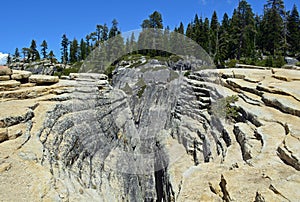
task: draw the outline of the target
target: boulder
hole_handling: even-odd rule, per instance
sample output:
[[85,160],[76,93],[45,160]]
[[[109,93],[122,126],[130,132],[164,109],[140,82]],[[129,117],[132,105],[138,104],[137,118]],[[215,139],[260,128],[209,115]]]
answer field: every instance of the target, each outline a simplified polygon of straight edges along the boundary
[[70,73],[69,78],[72,80],[79,78],[81,79],[85,79],[100,80],[107,80],[108,76],[107,78],[107,75],[103,74],[91,73]]
[[0,66],[0,76],[7,75],[12,75],[12,70],[9,68],[5,66]]
[[10,90],[8,89],[19,87],[21,83],[19,81],[13,80],[9,80],[7,81],[0,81],[0,90]]
[[6,81],[10,80],[10,76],[8,75],[2,75],[4,76],[0,76],[0,81]]
[[27,71],[17,70],[13,70],[13,74],[12,74],[11,78],[15,80],[19,80],[28,79],[32,74],[31,72]]
[[33,75],[29,77],[29,82],[31,83],[35,83],[39,85],[45,85],[57,83],[59,82],[59,77],[55,76],[41,75]]

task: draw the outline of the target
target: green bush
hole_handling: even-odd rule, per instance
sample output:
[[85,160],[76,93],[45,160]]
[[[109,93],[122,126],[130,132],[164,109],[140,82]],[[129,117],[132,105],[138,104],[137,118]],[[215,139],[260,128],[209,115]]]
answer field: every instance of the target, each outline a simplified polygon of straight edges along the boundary
[[107,68],[106,68],[104,73],[110,78],[112,78],[112,74],[115,69],[115,66],[111,65]]
[[234,95],[232,96],[228,96],[224,98],[219,99],[216,103],[213,104],[211,110],[214,115],[226,118],[231,120],[235,119],[238,115],[238,108],[233,104],[238,101],[238,96]]
[[269,67],[273,67],[273,65],[274,61],[272,60],[274,60],[272,56],[268,56],[266,60],[265,61],[265,66]]
[[262,66],[262,67],[266,66],[265,62],[267,61],[264,60],[257,60],[255,63],[256,66]]
[[226,65],[228,68],[232,68],[236,67],[236,65],[238,61],[235,59],[234,59],[230,60],[230,61],[226,63]]
[[54,76],[59,76],[57,77],[65,76],[69,76],[70,73],[78,73],[80,68],[78,67],[72,67],[70,68],[65,69],[63,68],[57,68],[56,72],[54,72]]
[[182,60],[182,57],[181,57],[177,55],[172,55],[169,57],[169,61],[176,63],[177,62],[180,60]]
[[185,77],[188,77],[189,76],[191,72],[190,71],[186,71],[184,74]]
[[277,56],[276,58],[275,56],[273,67],[281,68],[285,63],[284,57],[282,56]]
[[145,89],[146,89],[147,86],[145,85],[141,87],[137,94],[139,98],[141,98],[143,94]]
[[285,63],[284,57],[280,55],[274,57],[272,56],[268,56],[266,60],[264,60],[265,64],[264,66],[269,67],[274,67],[281,68]]
[[300,67],[300,62],[297,62],[295,65],[299,67]]

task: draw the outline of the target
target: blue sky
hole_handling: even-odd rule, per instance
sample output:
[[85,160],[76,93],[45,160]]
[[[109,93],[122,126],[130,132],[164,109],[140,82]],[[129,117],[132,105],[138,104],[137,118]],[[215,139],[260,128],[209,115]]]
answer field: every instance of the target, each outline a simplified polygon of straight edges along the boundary
[[[220,20],[226,11],[231,17],[234,8],[238,6],[238,0],[142,0],[84,0],[54,0],[50,1],[36,0],[18,0],[10,1],[6,0],[1,2],[1,10],[0,14],[1,18],[0,45],[0,53],[9,53],[13,54],[16,47],[20,49],[24,47],[29,47],[32,39],[36,40],[39,46],[44,39],[48,42],[49,50],[54,50],[56,56],[60,56],[60,45],[61,37],[65,32],[70,40],[75,37],[79,39],[84,37],[95,29],[96,24],[102,24],[107,23],[110,28],[111,22],[115,17],[118,20],[121,31],[124,32],[140,28],[142,21],[148,17],[152,12],[156,10],[162,13],[164,25],[169,25],[172,29],[182,21],[185,25],[193,19],[196,13],[200,16],[211,18],[212,12],[216,10]],[[266,0],[248,0],[252,7],[254,12],[261,14]],[[294,3],[300,9],[300,4],[299,0],[285,0],[286,9],[290,11]]]

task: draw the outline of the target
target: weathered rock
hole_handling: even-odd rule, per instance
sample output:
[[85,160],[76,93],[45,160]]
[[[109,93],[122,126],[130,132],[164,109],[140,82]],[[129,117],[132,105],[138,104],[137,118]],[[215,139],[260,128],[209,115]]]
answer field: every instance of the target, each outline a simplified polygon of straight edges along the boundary
[[[27,201],[47,200],[52,201],[125,201],[242,201],[297,201],[299,182],[299,157],[300,117],[278,110],[278,103],[282,103],[284,108],[297,110],[298,102],[296,98],[298,86],[290,89],[296,80],[289,82],[271,77],[271,70],[239,69],[207,70],[193,74],[188,78],[173,77],[168,67],[160,67],[146,64],[141,67],[130,69],[117,69],[112,79],[112,87],[104,76],[92,74],[74,74],[71,80],[61,80],[56,84],[49,86],[22,87],[18,90],[0,92],[1,102],[0,127],[8,130],[8,141],[0,142],[0,190],[0,197],[12,201],[20,201],[19,194]],[[211,111],[212,103],[223,97],[239,94],[239,100],[235,103],[240,117],[235,120],[224,120]],[[266,104],[268,99],[274,104],[274,99],[278,101],[277,105]],[[228,88],[236,84],[235,89],[238,93]],[[233,85],[226,84],[227,78]],[[289,103],[286,99],[295,100]],[[259,93],[253,94],[254,89]]]
[[279,146],[277,150],[280,158],[289,165],[293,167],[297,170],[300,171],[300,148],[299,146],[300,142],[299,138],[297,138],[291,135],[287,135],[281,146]]
[[17,80],[21,80],[28,79],[32,74],[31,72],[27,71],[17,70],[13,70],[13,74],[11,76],[12,79]]
[[7,128],[0,128],[0,143],[9,139],[8,135],[8,131]]
[[291,114],[291,115],[300,116],[300,102],[293,98],[293,97],[285,95],[274,94],[268,93],[264,93],[262,96],[262,100],[264,101],[266,105],[275,107],[276,108],[283,111],[283,112]]
[[9,68],[5,66],[0,66],[0,76],[7,75],[12,75],[12,70]]
[[0,90],[8,90],[13,89],[19,87],[21,83],[19,81],[13,80],[9,80],[7,81],[0,81]]
[[293,81],[300,80],[300,71],[298,70],[292,70],[282,69],[278,69],[275,68],[273,69],[272,70],[273,75],[271,76],[277,79],[290,82],[291,81]]
[[70,73],[69,77],[71,78],[69,79],[74,79],[78,78],[85,79],[100,80],[107,80],[108,77],[104,74],[87,73]]
[[6,172],[10,170],[11,168],[11,163],[3,162],[5,163],[1,163],[0,166],[0,174],[4,172]]
[[243,156],[243,159],[246,161],[258,155],[259,152],[260,154],[261,148],[261,142],[255,138],[254,130],[251,128],[251,124],[243,123],[238,123],[234,125],[234,133],[236,137],[237,141],[240,145]]
[[17,138],[23,135],[24,134],[25,134],[27,127],[26,123],[22,123],[9,127],[8,128],[8,136],[9,140],[12,140]]
[[4,128],[19,124],[19,123],[26,122],[31,119],[34,117],[33,110],[36,106],[36,103],[24,100],[15,100],[13,101],[9,101],[1,103],[0,125],[0,128]]
[[263,94],[256,89],[257,85],[257,84],[245,81],[246,80],[236,79],[227,79],[226,81],[229,85],[233,87],[233,89],[240,89],[245,91],[248,92],[258,95],[259,95]]
[[29,82],[38,84],[39,85],[46,85],[53,84],[59,82],[59,78],[56,76],[39,75],[38,75],[33,75],[29,77]]
[[0,76],[0,81],[6,81],[10,80],[10,76],[8,75],[3,75],[5,76]]
[[257,85],[257,90],[272,93],[274,94],[289,95],[293,97],[297,100],[300,101],[300,93],[297,87],[294,86],[300,86],[300,81],[296,81],[286,82],[278,80],[273,78],[269,78],[269,79],[264,80]]

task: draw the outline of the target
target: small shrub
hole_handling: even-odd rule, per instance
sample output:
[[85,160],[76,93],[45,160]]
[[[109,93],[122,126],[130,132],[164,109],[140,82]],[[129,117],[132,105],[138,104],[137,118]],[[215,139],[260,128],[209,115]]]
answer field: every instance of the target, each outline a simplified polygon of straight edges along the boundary
[[231,120],[236,118],[238,115],[238,108],[233,104],[238,101],[238,96],[234,95],[233,96],[229,96],[224,98],[219,99],[215,104],[213,104],[211,109],[213,114],[214,114],[217,116],[223,117]]
[[74,67],[66,69],[65,68],[62,72],[62,75],[69,76],[70,73],[78,73],[79,69],[80,68]]
[[230,60],[226,65],[228,68],[232,68],[236,67],[236,65],[238,61],[234,59]]
[[60,77],[63,76],[69,76],[70,73],[78,73],[78,72],[80,68],[76,67],[72,67],[67,69],[59,68],[55,71],[53,75],[56,76]]
[[295,65],[299,67],[300,67],[300,62],[297,62]]
[[146,89],[147,86],[145,85],[141,87],[137,94],[139,98],[141,98],[143,94],[145,89]]
[[182,60],[182,57],[181,57],[177,55],[172,55],[169,57],[169,61],[176,63],[177,62],[180,60]]
[[189,76],[191,72],[190,71],[186,71],[184,74],[185,77],[189,77]]
[[266,60],[265,61],[265,66],[269,67],[273,67],[273,62],[274,64],[273,57],[272,56],[268,56]]
[[273,63],[274,66],[273,67],[281,68],[285,63],[285,61],[283,56],[277,56],[274,61],[274,65]]
[[115,69],[115,66],[111,65],[110,66],[106,68],[104,73],[110,78],[112,78],[112,74]]
[[265,60],[257,60],[255,63],[256,66],[263,66],[261,67],[267,66],[265,64]]

